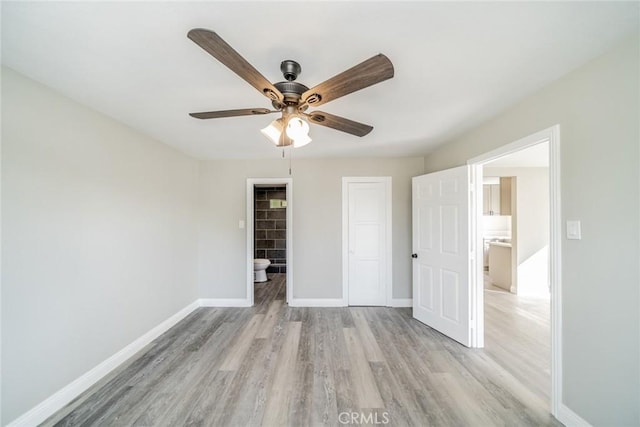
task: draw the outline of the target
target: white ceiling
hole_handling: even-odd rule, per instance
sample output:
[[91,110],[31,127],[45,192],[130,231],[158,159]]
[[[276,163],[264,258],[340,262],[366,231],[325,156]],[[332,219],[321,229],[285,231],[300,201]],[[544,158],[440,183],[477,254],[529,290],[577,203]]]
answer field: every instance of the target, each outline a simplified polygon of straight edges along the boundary
[[272,82],[283,80],[278,67],[282,59],[294,59],[303,66],[298,81],[310,87],[380,52],[388,55],[395,67],[395,78],[323,105],[321,110],[375,126],[364,139],[312,124],[312,143],[295,151],[297,157],[389,156],[422,155],[456,135],[479,124],[533,92],[615,46],[638,27],[640,2],[279,2],[247,2],[2,2],[2,60],[3,64],[163,142],[200,158],[264,158],[282,155],[258,131],[276,117],[262,116],[199,120],[187,116],[189,112],[239,108],[270,107],[268,100],[188,39],[185,33],[196,27],[214,30]]

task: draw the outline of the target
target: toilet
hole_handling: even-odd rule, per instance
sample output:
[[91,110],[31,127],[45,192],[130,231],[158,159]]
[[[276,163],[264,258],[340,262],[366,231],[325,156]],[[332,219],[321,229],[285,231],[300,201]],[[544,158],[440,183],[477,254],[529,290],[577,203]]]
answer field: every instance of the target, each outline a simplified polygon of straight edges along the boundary
[[269,266],[271,264],[270,260],[266,259],[254,259],[254,282],[266,282],[268,279],[266,274],[266,270]]

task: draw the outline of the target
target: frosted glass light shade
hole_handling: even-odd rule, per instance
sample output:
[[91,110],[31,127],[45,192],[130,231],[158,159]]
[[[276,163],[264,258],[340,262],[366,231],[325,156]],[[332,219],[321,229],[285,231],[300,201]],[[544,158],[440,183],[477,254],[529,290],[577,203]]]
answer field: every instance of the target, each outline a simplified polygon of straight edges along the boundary
[[294,139],[300,136],[304,135],[308,135],[309,130],[309,126],[307,122],[298,117],[292,117],[287,123],[286,133],[290,138]]
[[309,129],[308,123],[298,117],[293,117],[287,121],[286,129],[284,129],[284,122],[282,118],[273,121],[266,127],[261,129],[261,133],[277,146],[281,147],[292,145],[295,147],[302,147],[312,141],[308,135]]
[[261,133],[270,140],[277,146],[279,145],[280,139],[281,134],[283,129],[282,119],[277,119],[272,122],[265,128],[261,129]]
[[306,145],[312,141],[312,139],[307,135],[302,135],[293,139],[293,146],[296,148],[302,147],[302,146]]
[[301,147],[311,142],[311,138],[308,135],[309,130],[309,126],[307,122],[298,117],[294,117],[289,120],[287,124],[286,131],[287,136],[293,140],[294,147]]

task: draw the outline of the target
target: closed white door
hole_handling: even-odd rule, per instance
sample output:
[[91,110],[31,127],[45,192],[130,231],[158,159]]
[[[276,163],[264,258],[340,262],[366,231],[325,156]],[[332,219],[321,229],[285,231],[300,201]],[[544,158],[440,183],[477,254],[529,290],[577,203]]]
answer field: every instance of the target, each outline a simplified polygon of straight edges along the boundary
[[[387,283],[390,272],[388,264],[388,256],[390,241],[387,237],[388,233],[390,214],[387,210],[387,201],[389,185],[385,178],[374,182],[353,182],[346,178],[343,185],[347,206],[346,212],[347,240],[347,277],[348,305],[384,306],[387,302]],[[361,180],[356,177],[351,180]]]
[[465,166],[412,178],[413,246],[413,317],[466,346],[470,346],[470,327],[469,200],[469,166]]

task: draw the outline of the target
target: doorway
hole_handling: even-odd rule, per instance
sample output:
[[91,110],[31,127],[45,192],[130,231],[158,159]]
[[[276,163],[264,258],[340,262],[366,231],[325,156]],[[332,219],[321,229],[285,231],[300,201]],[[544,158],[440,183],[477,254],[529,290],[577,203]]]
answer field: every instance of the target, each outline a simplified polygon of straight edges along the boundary
[[483,164],[501,157],[546,141],[549,145],[549,254],[551,370],[550,413],[557,417],[562,397],[561,272],[560,157],[559,125],[556,125],[470,160],[467,165],[431,173],[413,178],[412,185],[413,224],[412,229],[413,253],[413,317],[431,327],[469,347],[480,348],[485,344],[483,243],[481,218],[483,210]]
[[[557,417],[561,395],[561,303],[560,246],[561,236],[560,201],[559,138],[559,125],[552,127],[472,159],[468,163],[471,168],[472,186],[470,226],[471,252],[470,258],[472,299],[471,303],[473,314],[472,330],[474,347],[485,347],[485,304],[496,304],[496,295],[490,294],[485,303],[485,285],[486,272],[484,268],[485,238],[483,234],[484,201],[483,180],[485,167],[489,175],[500,175],[491,166],[500,166],[501,158],[520,158],[519,162],[532,161],[535,151],[539,157],[545,143],[549,150],[545,153],[548,169],[546,187],[548,191],[547,228],[548,243],[533,245],[536,250],[531,250],[531,245],[525,248],[517,239],[531,238],[527,229],[518,237],[517,210],[511,212],[510,225],[512,235],[495,243],[496,259],[507,250],[512,252],[504,257],[512,261],[507,265],[512,271],[493,275],[503,280],[512,279],[493,290],[508,291],[501,296],[529,295],[536,294],[541,297],[548,288],[549,303],[545,312],[544,306],[541,311],[532,306],[529,320],[537,318],[540,323],[549,322],[550,346],[549,350],[550,366],[550,385],[547,394],[551,413]],[[510,182],[510,195],[517,198],[518,176]],[[517,209],[514,197],[510,209]],[[531,283],[539,284],[542,280],[545,285],[536,287]],[[514,176],[512,171],[501,175]],[[491,265],[491,252],[488,259]],[[518,350],[510,349],[517,354]],[[518,319],[510,318],[514,322]]]
[[[275,285],[281,286],[280,279],[285,279],[285,293],[286,303],[290,303],[293,292],[293,255],[292,232],[293,226],[292,213],[293,209],[292,184],[292,178],[248,178],[246,190],[247,202],[246,220],[247,274],[247,298],[250,306],[254,305],[255,278],[254,261],[260,255],[269,260],[270,264],[267,271],[271,274],[276,273],[278,278],[278,283],[260,282]],[[261,244],[260,248],[256,246],[256,233],[261,233],[258,240]],[[256,194],[262,199],[263,192],[265,197],[263,200],[257,200]],[[274,197],[268,198],[269,193]]]
[[549,163],[548,140],[539,143],[483,164],[483,214],[478,220],[482,223],[484,256],[484,306],[485,328],[484,352],[521,382],[542,400],[548,403],[550,398],[550,315],[549,272]]

